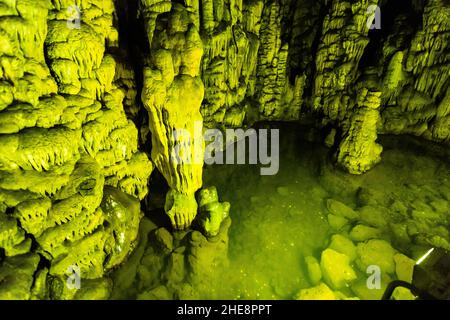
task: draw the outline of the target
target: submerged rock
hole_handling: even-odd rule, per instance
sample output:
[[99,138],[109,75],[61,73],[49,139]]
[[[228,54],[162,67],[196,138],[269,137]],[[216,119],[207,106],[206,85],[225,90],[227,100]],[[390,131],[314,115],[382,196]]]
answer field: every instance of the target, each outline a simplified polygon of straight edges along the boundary
[[365,273],[369,266],[378,266],[383,274],[393,274],[395,271],[395,263],[394,261],[395,249],[393,249],[389,242],[384,240],[374,239],[366,242],[362,242],[357,245],[357,258],[356,263],[361,271]]
[[288,196],[290,193],[290,191],[288,187],[279,186],[281,187],[277,187],[277,193],[282,196]]
[[322,160],[319,169],[319,180],[323,188],[327,190],[330,194],[341,195],[346,196],[351,195],[358,191],[362,184],[361,177],[349,175],[349,174],[343,171],[336,168],[328,161]]
[[335,230],[333,231],[340,231],[346,226],[348,226],[349,220],[343,217],[337,215],[331,214],[330,213],[327,217],[328,222],[330,226]]
[[413,277],[413,270],[416,263],[415,261],[406,256],[402,254],[399,253],[394,255],[395,267],[395,272],[398,279],[410,283],[412,283]]
[[338,234],[336,234],[331,237],[331,242],[328,248],[332,249],[338,252],[346,255],[351,260],[349,261],[354,261],[356,257],[356,247],[351,240],[342,235]]
[[353,281],[358,277],[350,264],[350,258],[346,255],[338,252],[332,249],[327,249],[322,252],[320,264],[324,280],[328,284],[334,289],[338,290],[343,288],[349,285]]
[[296,296],[295,299],[298,300],[337,300],[335,293],[326,285],[327,284],[322,283],[318,285],[318,286],[306,289],[302,289]]
[[339,201],[332,199],[328,199],[326,203],[328,209],[332,214],[343,217],[349,220],[355,220],[359,218],[359,217],[358,213],[354,211],[354,210],[343,203]]
[[312,256],[308,256],[306,257],[305,258],[305,262],[308,273],[308,276],[310,281],[312,285],[318,285],[322,278],[322,273],[320,265],[316,258]]
[[411,244],[411,239],[408,234],[407,227],[405,224],[399,223],[390,223],[389,225],[389,229],[391,233],[394,238],[393,242],[399,246],[406,248],[407,247]]
[[377,238],[379,237],[381,232],[378,229],[366,226],[362,224],[358,224],[351,230],[349,235],[352,240],[358,242],[365,241],[371,239]]
[[388,285],[392,281],[391,277],[384,272],[382,272],[380,282],[380,287],[373,287],[368,285],[367,280],[363,278],[356,281],[351,287],[352,292],[357,295],[360,299],[365,300],[381,300],[382,297]]
[[386,216],[386,209],[382,207],[366,206],[363,207],[358,209],[361,221],[368,225],[373,227],[382,229],[386,228],[388,221],[387,223],[388,220]]

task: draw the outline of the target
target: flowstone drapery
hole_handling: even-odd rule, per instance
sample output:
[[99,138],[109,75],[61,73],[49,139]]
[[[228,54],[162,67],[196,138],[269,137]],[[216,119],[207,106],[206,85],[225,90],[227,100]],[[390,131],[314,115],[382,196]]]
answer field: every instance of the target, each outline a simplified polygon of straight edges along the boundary
[[[142,101],[149,113],[149,121],[152,138],[152,159],[156,166],[166,179],[171,189],[166,196],[165,212],[169,215],[173,226],[177,229],[184,229],[189,227],[197,214],[197,204],[195,198],[195,193],[202,185],[203,150],[202,131],[203,120],[200,112],[200,108],[204,95],[204,87],[200,77],[200,64],[203,53],[202,41],[195,25],[188,12],[183,6],[174,4],[168,14],[159,16],[156,20],[156,32],[148,37],[151,42],[151,49],[150,66],[144,70],[144,88],[142,94]],[[143,1],[143,14],[149,14],[150,10]],[[149,16],[146,21],[152,20]],[[152,27],[148,25],[147,30]],[[195,140],[196,136],[201,138]]]
[[[116,86],[114,80],[116,66],[114,56],[107,53],[118,44],[117,31],[113,26],[114,5],[112,1],[77,1],[78,9],[84,13],[81,21],[72,25],[73,3],[69,1],[1,1],[1,37],[0,161],[0,245],[6,256],[0,268],[0,282],[9,285],[1,287],[0,297],[21,299],[34,298],[82,298],[84,293],[99,297],[107,297],[111,283],[103,276],[107,271],[121,263],[132,249],[136,238],[141,215],[139,201],[147,195],[147,180],[152,170],[152,165],[145,154],[138,152],[137,128],[126,118],[122,104],[124,95]],[[69,290],[65,284],[68,270],[78,270],[78,276],[85,280],[85,291]],[[89,283],[96,286],[89,292]]]

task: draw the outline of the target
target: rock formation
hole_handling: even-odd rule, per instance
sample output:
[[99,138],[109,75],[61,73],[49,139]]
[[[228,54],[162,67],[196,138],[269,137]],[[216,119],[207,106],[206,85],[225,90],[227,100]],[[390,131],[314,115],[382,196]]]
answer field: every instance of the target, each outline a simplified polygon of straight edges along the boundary
[[[149,113],[150,130],[152,134],[152,159],[156,166],[166,179],[171,189],[167,196],[165,209],[171,220],[174,227],[178,229],[185,229],[191,224],[197,213],[197,205],[195,201],[195,193],[202,185],[203,150],[202,129],[203,120],[200,112],[200,108],[204,95],[204,87],[200,77],[200,64],[203,52],[202,42],[196,26],[189,16],[189,12],[181,5],[173,5],[168,14],[159,16],[156,20],[156,32],[148,37],[151,42],[151,49],[150,66],[144,70],[144,89],[142,93],[143,103]],[[147,8],[144,1],[143,14],[151,15],[145,19],[151,20],[152,7]],[[151,29],[151,22],[148,22],[147,30]]]
[[[447,45],[449,7],[442,1],[419,1],[402,10],[387,2],[374,0],[354,1],[337,0],[320,2],[279,0],[275,1],[200,1],[185,1],[184,6],[166,1],[142,1],[140,9],[150,47],[148,54],[149,64],[144,73],[143,103],[150,112],[150,128],[152,132],[153,159],[173,190],[168,200],[179,199],[201,187],[201,167],[180,166],[179,173],[175,173],[174,166],[168,159],[172,148],[169,141],[177,120],[162,120],[153,106],[169,99],[163,95],[181,72],[178,63],[183,64],[174,57],[181,48],[173,49],[171,32],[187,33],[188,25],[200,33],[202,43],[195,32],[195,47],[202,47],[204,52],[188,53],[194,77],[202,77],[204,95],[200,110],[206,127],[217,128],[242,127],[264,120],[302,121],[306,115],[313,115],[319,127],[332,129],[326,143],[335,150],[335,161],[348,172],[355,174],[364,173],[381,161],[382,147],[376,142],[378,133],[413,134],[448,144],[448,62],[444,52]],[[393,11],[390,17],[375,23],[382,28],[371,30],[372,10],[378,6],[382,10]],[[178,209],[169,208],[172,219],[181,214],[182,221],[172,223],[178,228],[193,221],[194,213],[180,213]],[[200,117],[196,113],[200,99],[199,95],[196,101],[183,110],[192,122]],[[186,121],[175,126],[193,133],[192,123]],[[172,16],[179,16],[183,23],[173,22]],[[157,44],[163,33],[165,44]],[[190,195],[190,206],[193,212],[195,206]],[[189,88],[191,84],[179,84],[184,88]],[[423,24],[413,19],[423,18]],[[194,147],[192,143],[184,147]]]
[[[0,283],[19,288],[9,291],[0,285],[0,298],[62,298],[107,297],[112,283],[103,275],[125,260],[134,245],[142,215],[139,201],[147,197],[149,177],[155,167],[165,178],[169,187],[164,208],[175,230],[184,230],[190,227],[200,211],[199,222],[205,235],[216,236],[227,219],[228,206],[215,199],[206,205],[204,189],[197,204],[196,193],[202,186],[204,144],[202,138],[203,128],[247,127],[259,121],[308,121],[330,134],[325,138],[338,165],[353,174],[363,174],[382,160],[382,146],[377,142],[378,134],[411,134],[450,146],[450,7],[445,0],[410,0],[403,6],[387,0],[130,0],[10,0],[0,0]],[[68,270],[78,270],[93,290],[70,291],[64,284]],[[383,14],[380,30],[370,30],[371,6],[378,6]],[[203,234],[192,232],[190,242],[207,242]],[[181,263],[181,254],[169,257],[172,264]],[[346,225],[335,214],[332,218],[334,225]],[[330,250],[325,256],[345,261]],[[330,291],[318,284],[313,293]],[[355,240],[361,236],[361,228],[354,232]],[[150,293],[158,296],[167,289]],[[181,278],[177,273],[166,278]],[[341,284],[329,281],[330,286]]]
[[[77,9],[67,1],[50,2],[41,0],[31,3],[27,1],[1,2],[1,61],[0,166],[0,210],[1,222],[0,241],[7,257],[4,264],[13,266],[23,259],[24,276],[14,280],[21,291],[2,292],[4,298],[18,298],[33,297],[33,291],[41,291],[53,298],[74,298],[75,291],[67,290],[65,283],[69,268],[78,269],[83,280],[105,282],[102,278],[106,271],[121,263],[132,249],[141,215],[139,201],[147,195],[147,181],[153,167],[145,154],[138,152],[137,128],[126,118],[122,103],[124,95],[115,84],[116,63],[109,51],[118,44],[117,31],[113,26],[114,4],[110,1],[84,1]],[[32,282],[25,275],[32,277],[40,260],[49,262],[50,268],[38,269],[39,281]],[[3,268],[0,275],[1,281],[10,281],[11,275]],[[80,16],[72,16],[79,9],[83,12],[83,21],[76,21]]]

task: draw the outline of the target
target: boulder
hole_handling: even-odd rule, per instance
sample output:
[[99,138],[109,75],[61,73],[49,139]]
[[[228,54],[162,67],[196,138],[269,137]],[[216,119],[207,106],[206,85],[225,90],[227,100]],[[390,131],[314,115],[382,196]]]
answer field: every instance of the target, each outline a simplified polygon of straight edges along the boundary
[[327,249],[322,252],[321,261],[321,268],[324,280],[328,284],[334,289],[340,289],[345,287],[351,282],[357,278],[356,274],[350,264],[350,258],[346,255],[338,252],[332,249]]
[[404,281],[411,283],[412,282],[413,274],[413,270],[416,262],[408,257],[402,254],[399,253],[394,255],[395,266],[397,278]]
[[351,287],[351,289],[355,295],[357,295],[360,299],[365,300],[380,300],[382,297],[386,289],[388,284],[392,281],[390,277],[386,274],[382,274],[381,279],[380,288],[370,288],[367,283],[367,277],[363,277],[363,278],[355,282]]
[[359,268],[362,272],[366,272],[367,268],[368,267],[373,265],[378,266],[381,270],[382,274],[393,274],[395,270],[395,264],[394,259],[395,251],[389,243],[384,240],[374,239],[363,243],[359,243],[357,246],[357,258],[356,262]]
[[305,289],[303,289],[297,294],[296,299],[299,300],[336,300],[336,297],[334,293],[326,284],[322,283],[317,286],[311,288]]
[[378,229],[359,224],[354,227],[349,234],[351,239],[356,242],[360,242],[365,241],[371,239],[378,238],[380,235],[380,230]]
[[345,218],[337,215],[331,214],[329,214],[327,218],[328,218],[328,222],[332,229],[336,231],[340,231],[342,229],[347,225],[349,221]]
[[328,248],[334,250],[338,252],[346,255],[349,257],[350,261],[354,261],[356,257],[356,247],[352,241],[346,237],[342,235],[338,234],[334,234],[331,239],[331,242]]
[[440,212],[448,212],[449,210],[449,201],[442,199],[435,198],[434,200],[430,202],[430,205],[435,211]]
[[349,220],[355,220],[359,218],[359,217],[358,213],[354,211],[354,210],[343,203],[333,199],[328,199],[327,202],[327,207],[330,212],[331,213],[335,215],[343,217]]
[[314,285],[316,285],[320,282],[322,278],[322,274],[320,265],[318,261],[315,257],[311,256],[307,256],[306,258],[305,256],[305,262],[310,282]]
[[397,245],[405,247],[409,246],[411,242],[411,240],[408,234],[406,225],[401,223],[389,223],[389,227],[390,231],[394,238]]
[[39,254],[30,253],[22,255],[18,255],[13,257],[7,257],[0,266],[0,300],[28,300],[30,297],[30,293],[33,283],[33,276],[38,266],[40,259]]
[[363,206],[365,207],[361,207],[358,211],[360,215],[360,220],[366,224],[370,226],[383,229],[387,226],[387,220],[385,217],[385,210],[383,207],[369,206]]
[[277,188],[277,193],[282,196],[289,196],[290,194],[290,192],[288,188],[289,187],[281,186]]
[[76,291],[74,298],[76,300],[105,300],[109,299],[112,290],[113,284],[110,279],[105,277],[106,278],[92,279],[82,280],[80,289]]

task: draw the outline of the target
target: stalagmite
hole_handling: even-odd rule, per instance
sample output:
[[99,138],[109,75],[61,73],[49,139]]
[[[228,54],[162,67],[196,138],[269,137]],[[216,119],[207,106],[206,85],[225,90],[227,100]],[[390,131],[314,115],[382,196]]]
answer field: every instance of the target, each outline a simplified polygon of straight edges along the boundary
[[353,112],[345,129],[342,141],[339,147],[337,158],[338,163],[351,173],[356,174],[364,173],[370,169],[381,160],[382,147],[376,143],[377,135],[377,128],[380,118],[378,109],[380,105],[381,92],[377,91],[372,91],[363,87],[360,93],[358,105]]

